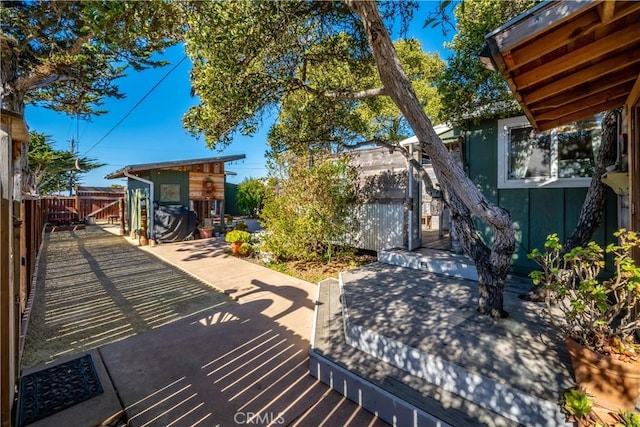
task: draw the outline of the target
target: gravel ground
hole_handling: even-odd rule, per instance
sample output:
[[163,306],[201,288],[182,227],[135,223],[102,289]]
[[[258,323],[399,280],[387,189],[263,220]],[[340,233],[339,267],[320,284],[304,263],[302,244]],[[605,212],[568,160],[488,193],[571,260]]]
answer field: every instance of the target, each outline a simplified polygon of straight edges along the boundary
[[97,226],[88,226],[86,230],[55,232],[46,235],[36,283],[36,292],[22,360],[22,369],[52,362],[57,359],[79,353],[165,325],[230,301],[228,297],[126,242],[123,237],[107,233]]

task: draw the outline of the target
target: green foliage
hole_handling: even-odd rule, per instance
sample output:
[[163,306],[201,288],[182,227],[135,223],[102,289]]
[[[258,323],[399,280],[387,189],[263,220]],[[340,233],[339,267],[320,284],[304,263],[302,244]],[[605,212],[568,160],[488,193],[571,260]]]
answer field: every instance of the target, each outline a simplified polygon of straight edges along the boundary
[[615,427],[640,427],[640,414],[628,410],[624,410],[619,412],[619,413],[615,415],[616,421]]
[[[549,315],[553,323],[562,329],[564,333],[592,350],[605,354],[611,354],[623,360],[640,358],[640,347],[634,343],[633,335],[640,327],[640,319],[635,317],[633,308],[640,304],[640,268],[636,266],[631,254],[632,249],[640,247],[640,237],[638,233],[622,229],[613,234],[619,239],[619,244],[609,244],[604,250],[594,242],[590,242],[584,247],[577,246],[563,255],[561,243],[556,233],[548,236],[542,251],[535,249],[527,256],[542,268],[530,274],[534,284],[544,287]],[[599,277],[604,267],[604,253],[613,255],[614,277],[602,281]],[[555,307],[563,314],[561,319],[555,314]]]
[[81,116],[100,113],[99,107],[104,97],[122,97],[114,80],[123,76],[128,65],[137,70],[165,64],[152,59],[153,54],[176,42],[181,26],[181,15],[177,10],[177,3],[156,0],[142,2],[124,1],[29,1],[1,2],[0,7],[1,20],[2,80],[3,91],[2,98],[3,107],[22,114],[25,102]]
[[252,253],[253,252],[253,248],[251,244],[247,242],[245,242],[241,244],[240,249],[240,254],[244,256],[246,256]]
[[256,216],[261,209],[264,203],[265,193],[265,187],[264,180],[255,178],[247,178],[237,186],[237,202],[240,209],[245,215]]
[[355,170],[344,160],[329,159],[317,162],[309,168],[307,158],[289,159],[288,178],[281,181],[269,192],[261,217],[263,224],[267,231],[264,244],[266,250],[272,253],[281,260],[317,260],[334,256],[336,247],[348,246],[349,236],[355,225],[351,219],[350,213],[357,194]]
[[[348,99],[332,99],[302,89],[287,93],[283,99],[277,123],[271,129],[268,140],[273,154],[289,150],[301,155],[320,152],[339,152],[355,143],[376,138],[395,142],[411,136],[413,132],[396,105],[389,97],[377,96],[360,100]],[[314,53],[322,54],[332,59],[316,64],[307,64],[303,70],[306,74],[306,80],[312,87],[340,87],[343,91],[382,86],[372,59],[369,55],[355,66],[351,66],[343,59],[353,52],[349,38],[342,33],[328,40],[324,40],[314,47]],[[404,68],[425,111],[435,124],[441,120],[441,100],[434,83],[444,70],[445,64],[437,54],[424,53],[418,39],[396,41],[395,47]]]
[[229,243],[249,243],[251,239],[251,235],[249,232],[240,230],[232,230],[225,235],[225,241]]
[[248,226],[246,222],[242,221],[237,221],[234,228],[235,230],[246,231],[248,228]]
[[467,0],[459,3],[455,10],[455,14],[458,30],[452,41],[448,46],[454,53],[448,62],[447,67],[438,84],[443,103],[443,111],[446,121],[457,124],[461,123],[464,119],[473,118],[515,115],[520,110],[501,74],[484,68],[479,58],[485,43],[484,36],[537,3],[537,0],[477,0],[471,1]]
[[72,152],[64,150],[57,150],[52,147],[53,142],[49,136],[31,130],[30,135],[30,143],[28,155],[28,163],[30,174],[34,181],[34,187],[36,194],[44,195],[69,190],[70,185],[74,186],[79,183],[83,174],[91,170],[105,165],[97,162],[94,158],[82,157],[78,159],[78,165],[81,170],[76,170],[76,158]]
[[615,421],[613,424],[603,422],[601,418],[593,409],[594,404],[592,396],[588,395],[584,390],[576,387],[572,387],[565,390],[559,402],[560,406],[568,421],[573,422],[578,422],[578,425],[582,426],[605,427],[609,426],[614,427],[640,427],[640,415],[635,412],[627,410],[620,410],[617,414],[611,413]]
[[561,399],[560,404],[563,411],[571,421],[576,421],[580,420],[585,421],[590,419],[593,403],[592,398],[584,391],[575,387],[566,389]]
[[[275,153],[295,141],[299,146],[319,144],[323,150],[329,145],[356,139],[369,130],[370,117],[355,111],[359,104],[353,97],[339,95],[379,87],[374,62],[362,27],[354,17],[353,12],[342,2],[293,1],[285,2],[243,1],[239,2],[200,2],[192,4],[189,10],[186,38],[187,52],[193,62],[192,79],[193,90],[201,103],[190,109],[183,120],[188,131],[197,135],[203,134],[209,147],[229,143],[235,133],[252,134],[260,124],[263,114],[272,112],[275,106],[281,107],[280,126],[273,129],[270,137]],[[379,5],[390,22],[409,16],[415,5],[405,2],[384,2]],[[415,48],[415,41],[403,51],[411,52],[407,65],[424,74],[434,68],[415,61],[415,57],[426,56]],[[437,100],[425,99],[425,108],[437,108]],[[371,105],[369,109],[382,109],[383,104]]]

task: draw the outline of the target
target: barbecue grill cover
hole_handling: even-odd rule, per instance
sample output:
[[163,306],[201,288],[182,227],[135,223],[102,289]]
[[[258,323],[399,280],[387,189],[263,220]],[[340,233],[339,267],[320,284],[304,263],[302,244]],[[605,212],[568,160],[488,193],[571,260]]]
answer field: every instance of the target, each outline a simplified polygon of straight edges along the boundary
[[154,223],[154,236],[156,241],[160,243],[165,242],[175,242],[184,240],[193,236],[196,228],[196,216],[195,212],[189,210],[183,206],[160,206],[155,210]]

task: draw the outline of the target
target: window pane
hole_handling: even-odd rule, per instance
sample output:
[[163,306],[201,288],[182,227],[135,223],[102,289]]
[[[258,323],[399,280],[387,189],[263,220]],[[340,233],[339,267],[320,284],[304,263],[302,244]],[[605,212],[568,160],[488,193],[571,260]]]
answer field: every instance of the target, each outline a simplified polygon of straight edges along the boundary
[[550,137],[548,131],[540,134],[535,134],[531,126],[509,128],[509,139],[508,143],[509,159],[509,166],[508,175],[509,179],[540,178],[548,178],[551,176],[550,159]]
[[599,115],[589,119],[574,123],[558,129],[558,178],[589,177],[593,175],[595,167],[595,158],[600,145],[601,132]]

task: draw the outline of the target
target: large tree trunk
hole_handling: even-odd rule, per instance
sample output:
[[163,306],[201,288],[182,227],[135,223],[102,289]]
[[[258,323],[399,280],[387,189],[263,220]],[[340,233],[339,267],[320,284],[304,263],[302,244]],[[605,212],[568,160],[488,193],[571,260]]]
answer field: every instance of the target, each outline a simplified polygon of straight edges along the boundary
[[2,109],[7,110],[22,115],[24,111],[24,92],[19,86],[19,78],[17,72],[17,62],[15,42],[8,37],[0,35],[0,52],[2,56],[2,65],[0,68],[0,93]]
[[562,251],[567,252],[577,246],[584,246],[591,240],[593,235],[602,222],[606,202],[607,186],[601,182],[602,176],[607,172],[606,167],[614,164],[617,159],[617,118],[620,110],[610,110],[603,116],[602,127],[601,144],[595,162],[595,170],[581,210],[577,225],[572,234],[565,242]]
[[[431,159],[436,175],[445,195],[445,201],[449,207],[464,250],[474,261],[478,269],[481,295],[478,305],[478,311],[496,317],[506,317],[503,305],[504,282],[509,269],[512,255],[515,249],[515,237],[510,216],[507,211],[490,203],[468,178],[460,165],[451,155],[435,132],[429,119],[423,110],[409,80],[403,70],[388,33],[374,1],[365,1],[345,0],[346,4],[361,17],[377,66],[380,78],[385,88],[411,126],[426,153]],[[483,242],[473,223],[472,214],[491,227],[493,234],[493,244],[490,250]]]
[[[601,178],[606,172],[606,167],[615,163],[617,159],[617,120],[620,109],[608,111],[603,117],[602,126],[601,145],[595,160],[595,168],[588,191],[585,197],[577,224],[572,234],[568,237],[563,246],[562,254],[566,253],[578,246],[586,246],[602,222],[606,202],[607,186],[601,182]],[[544,301],[545,295],[543,286],[533,286],[527,294],[520,295],[520,299],[539,302]]]
[[[17,63],[15,43],[7,37],[0,35],[0,52],[2,55],[2,65],[0,68],[0,93],[2,109],[21,115],[24,113],[24,91],[20,89],[19,79],[17,71]],[[22,200],[22,194],[32,192],[29,186],[28,171],[28,143],[23,142],[20,151],[20,156],[13,159],[13,167],[14,199],[18,201]]]

